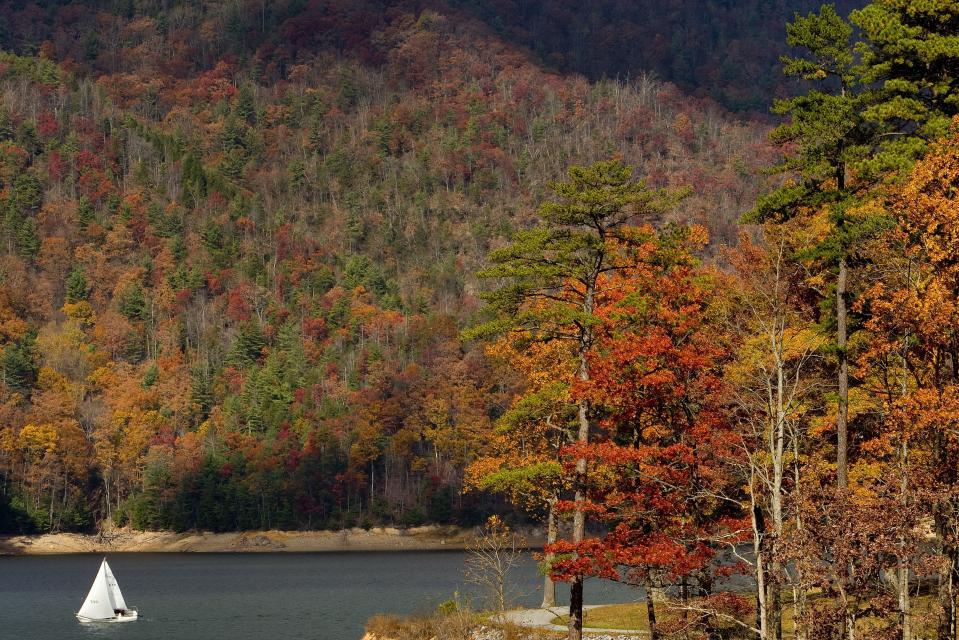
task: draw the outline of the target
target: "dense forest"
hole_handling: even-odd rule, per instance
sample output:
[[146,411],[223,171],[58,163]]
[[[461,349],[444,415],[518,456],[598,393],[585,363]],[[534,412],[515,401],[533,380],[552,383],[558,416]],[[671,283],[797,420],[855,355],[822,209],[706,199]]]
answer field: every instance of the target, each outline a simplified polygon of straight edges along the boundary
[[[146,0],[7,2],[0,3],[0,48],[22,54],[36,54],[44,41],[54,43],[58,60],[69,60],[92,73],[116,72],[121,50],[101,59],[101,49],[117,47],[113,40],[128,24],[145,17],[158,21],[159,28],[183,28],[180,37],[194,36],[203,67],[210,67],[222,57],[258,58],[262,64],[286,65],[321,51],[356,56],[365,63],[382,64],[389,56],[390,45],[376,39],[400,15],[417,18],[425,11],[439,12],[454,24],[470,29],[473,17],[483,21],[499,40],[531,49],[538,64],[562,73],[579,73],[594,81],[604,78],[625,79],[647,75],[676,84],[688,95],[710,97],[731,109],[767,113],[771,97],[793,89],[779,72],[779,56],[789,50],[782,36],[783,25],[796,14],[819,8],[817,0],[670,0],[662,2],[593,1],[587,5],[567,0],[438,0],[434,1],[362,0],[355,2],[307,0],[196,2]],[[194,59],[183,59],[174,76],[197,71]],[[840,0],[836,7],[843,12],[862,6],[864,0]]]
[[663,219],[700,222],[718,239],[735,239],[737,219],[763,188],[757,170],[775,157],[762,128],[732,120],[715,105],[638,74],[627,83],[555,75],[542,69],[534,56],[502,41],[477,20],[399,4],[381,13],[373,3],[289,5],[177,3],[165,9],[122,3],[113,12],[72,4],[40,6],[4,5],[10,51],[0,61],[2,392],[0,524],[8,531],[88,530],[105,517],[136,526],[205,529],[335,527],[377,523],[470,522],[478,495],[461,493],[463,468],[482,447],[520,380],[489,361],[481,345],[459,340],[481,306],[477,272],[487,251],[530,223],[549,182],[576,163],[616,154],[647,173],[652,186],[691,186],[695,194],[663,214]]

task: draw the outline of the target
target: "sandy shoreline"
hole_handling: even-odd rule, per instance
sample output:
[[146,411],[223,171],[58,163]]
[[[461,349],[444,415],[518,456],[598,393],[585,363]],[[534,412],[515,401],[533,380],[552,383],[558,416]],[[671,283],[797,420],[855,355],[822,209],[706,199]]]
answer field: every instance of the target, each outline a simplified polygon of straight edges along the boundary
[[337,531],[256,531],[224,533],[199,532],[195,533],[149,532],[117,530],[101,536],[65,533],[24,536],[0,537],[0,554],[15,555],[33,555],[75,553],[161,552],[326,552],[363,551],[409,551],[463,549],[473,538],[473,530],[440,526],[426,526],[407,529],[390,528],[352,529]]

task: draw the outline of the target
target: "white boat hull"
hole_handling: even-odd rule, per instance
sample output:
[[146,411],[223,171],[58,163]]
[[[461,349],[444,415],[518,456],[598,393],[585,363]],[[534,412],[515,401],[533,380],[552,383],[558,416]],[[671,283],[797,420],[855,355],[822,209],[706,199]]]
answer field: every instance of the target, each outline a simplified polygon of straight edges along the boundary
[[135,610],[129,610],[118,613],[114,616],[109,618],[95,619],[86,617],[79,614],[76,615],[77,619],[82,622],[99,623],[124,622],[135,621],[138,617],[138,612]]

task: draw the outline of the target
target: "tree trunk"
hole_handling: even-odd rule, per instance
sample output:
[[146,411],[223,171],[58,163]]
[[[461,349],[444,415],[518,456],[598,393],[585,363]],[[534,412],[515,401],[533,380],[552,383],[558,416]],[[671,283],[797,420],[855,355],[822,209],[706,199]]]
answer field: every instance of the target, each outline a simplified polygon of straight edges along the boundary
[[[573,520],[573,543],[581,543],[585,536],[585,514],[583,508],[583,504],[586,498],[586,458],[579,458],[576,463],[575,486],[575,508]],[[569,626],[568,640],[581,640],[582,636],[583,594],[583,576],[577,576],[571,583]],[[584,400],[579,402],[579,429],[577,442],[583,444],[588,442],[589,429],[587,404]],[[584,355],[581,360],[580,380],[588,380],[588,371]]]
[[942,616],[939,622],[937,640],[956,640],[956,588],[955,581],[957,562],[957,553],[955,549],[948,547],[942,550],[943,557],[946,561],[939,574],[938,597],[939,604],[942,611]]
[[848,276],[846,259],[842,257],[839,262],[839,271],[836,286],[837,344],[839,362],[838,373],[837,449],[837,483],[839,487],[845,489],[848,485],[847,462],[848,435],[847,431],[848,413],[848,361],[846,352],[848,327],[847,322],[846,294]]
[[[546,541],[547,545],[551,545],[555,543],[557,538],[557,528],[555,510],[555,500],[550,500],[548,504],[547,525],[547,536]],[[555,584],[551,577],[547,571],[544,581],[542,608],[551,608],[556,606],[556,593]],[[551,565],[554,558],[554,553],[547,553],[545,559],[547,566]]]
[[[777,576],[780,572],[781,568],[776,560],[774,558],[770,567],[770,572],[767,583],[767,603],[768,617],[767,630],[770,640],[782,640],[782,622],[781,591]],[[769,555],[775,558],[775,551]]]
[[[580,543],[585,536],[585,516],[582,505],[585,499],[585,486],[586,464],[585,458],[579,458],[576,463],[575,490],[575,501],[576,505],[573,521],[573,543]],[[577,576],[571,584],[569,624],[568,640],[581,640],[582,636],[583,594],[583,577]],[[585,401],[579,401],[579,424],[578,442],[585,444],[588,440],[588,425],[587,406]],[[584,356],[581,371],[580,380],[588,379]]]
[[[793,584],[793,623],[795,640],[806,640],[807,634],[804,622],[806,611],[807,598],[806,587],[801,569],[796,566]],[[800,463],[798,434],[794,434],[792,445],[793,449],[793,462],[794,484],[793,490],[798,493],[800,486]],[[795,527],[798,532],[804,528],[800,511],[797,509],[795,515]]]
[[652,582],[647,578],[644,585],[646,592],[646,605],[648,620],[649,636],[649,640],[658,640],[659,636],[656,617],[654,596]]
[[[587,462],[585,457],[579,457],[576,462],[574,485],[575,493],[575,506],[573,520],[573,543],[581,543],[585,536],[585,520],[584,503],[586,499],[586,484]],[[569,625],[568,640],[582,640],[583,609],[583,576],[577,576],[571,584]],[[588,381],[590,377],[587,355],[592,339],[590,329],[586,328],[579,338],[579,366],[578,377],[580,381]],[[581,399],[578,403],[578,423],[577,444],[582,445],[588,444],[590,432],[588,402]],[[583,309],[588,314],[592,314],[595,279],[587,288]]]
[[751,517],[753,533],[753,550],[755,557],[757,610],[756,615],[756,625],[759,630],[760,640],[772,640],[768,630],[769,614],[767,584],[767,559],[764,547],[763,534],[763,525],[761,521],[761,514],[753,498],[753,507],[751,511]]
[[571,582],[570,589],[570,604],[569,627],[568,636],[569,640],[582,640],[582,628],[583,622],[582,618],[583,604],[583,577],[577,577]]
[[[896,577],[897,585],[901,640],[912,640],[911,617],[911,605],[909,587],[909,570],[908,559],[905,555],[906,541],[904,537],[900,536],[900,546],[903,550],[897,560],[897,573]],[[907,494],[908,488],[908,446],[904,437],[900,446],[900,489],[901,493],[900,506],[904,509],[908,508]]]
[[897,584],[899,611],[901,640],[912,640],[911,617],[911,603],[909,589],[909,569],[900,557],[897,572]]

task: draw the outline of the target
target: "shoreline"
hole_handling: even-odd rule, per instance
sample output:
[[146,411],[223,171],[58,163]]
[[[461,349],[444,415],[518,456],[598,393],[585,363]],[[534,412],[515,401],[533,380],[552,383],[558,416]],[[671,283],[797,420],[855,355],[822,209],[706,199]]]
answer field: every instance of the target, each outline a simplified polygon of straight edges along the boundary
[[[430,525],[405,529],[390,527],[376,527],[368,530],[357,528],[335,531],[250,531],[230,533],[141,531],[118,529],[101,534],[62,533],[0,537],[0,555],[42,555],[84,553],[179,553],[186,552],[209,553],[396,551],[418,551],[463,550],[474,538],[474,530],[451,526]],[[539,535],[526,535],[532,549],[539,540]]]

